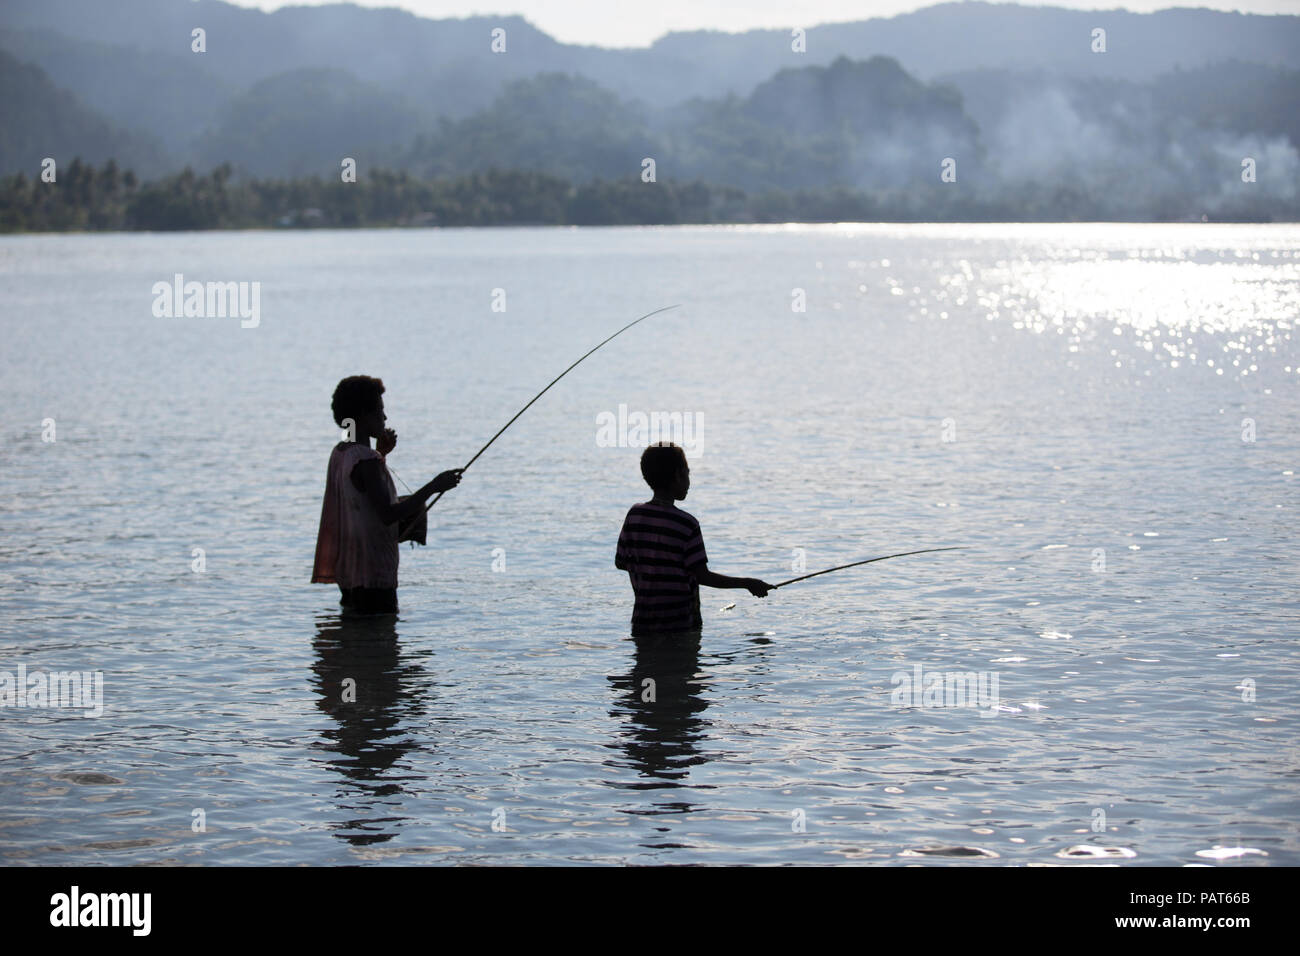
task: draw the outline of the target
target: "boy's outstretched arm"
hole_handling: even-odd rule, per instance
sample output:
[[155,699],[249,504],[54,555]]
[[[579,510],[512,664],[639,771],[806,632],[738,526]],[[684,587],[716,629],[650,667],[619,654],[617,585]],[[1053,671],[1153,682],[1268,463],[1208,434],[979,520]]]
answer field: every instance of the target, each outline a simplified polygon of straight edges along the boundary
[[744,588],[757,597],[765,597],[771,589],[770,585],[756,578],[745,578],[728,576],[716,573],[708,569],[707,565],[695,565],[688,569],[700,585],[723,589],[733,589]]

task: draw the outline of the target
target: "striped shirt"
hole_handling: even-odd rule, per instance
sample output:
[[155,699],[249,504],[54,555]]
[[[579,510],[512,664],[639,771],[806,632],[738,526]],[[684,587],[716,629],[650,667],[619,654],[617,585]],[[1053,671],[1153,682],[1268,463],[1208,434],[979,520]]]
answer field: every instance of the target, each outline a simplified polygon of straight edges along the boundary
[[698,520],[671,504],[662,504],[651,501],[633,506],[627,514],[617,545],[615,566],[628,572],[635,596],[632,624],[633,635],[699,628],[701,624],[698,583],[691,570],[708,564]]

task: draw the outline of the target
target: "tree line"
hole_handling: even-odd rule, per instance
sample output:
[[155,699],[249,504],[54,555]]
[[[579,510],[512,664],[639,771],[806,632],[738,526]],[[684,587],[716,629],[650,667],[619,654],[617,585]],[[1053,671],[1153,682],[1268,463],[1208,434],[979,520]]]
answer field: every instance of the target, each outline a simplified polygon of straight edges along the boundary
[[[1014,197],[980,198],[950,184],[914,185],[894,190],[862,191],[843,186],[809,190],[747,192],[737,187],[700,182],[643,182],[639,176],[579,184],[541,172],[493,169],[455,177],[420,179],[406,171],[370,170],[351,182],[313,177],[235,180],[227,163],[203,175],[190,169],[146,184],[111,160],[99,168],[78,159],[56,168],[54,182],[20,173],[0,179],[0,232],[103,231],[160,231],[264,228],[546,225],[627,225],[857,221],[1081,221],[1093,218],[1087,198],[1071,187],[1030,186]],[[1271,221],[1280,213],[1296,218],[1296,210],[1279,210],[1275,204],[1244,204],[1222,220]],[[1169,221],[1200,219],[1200,210],[1171,205],[1154,218]]]

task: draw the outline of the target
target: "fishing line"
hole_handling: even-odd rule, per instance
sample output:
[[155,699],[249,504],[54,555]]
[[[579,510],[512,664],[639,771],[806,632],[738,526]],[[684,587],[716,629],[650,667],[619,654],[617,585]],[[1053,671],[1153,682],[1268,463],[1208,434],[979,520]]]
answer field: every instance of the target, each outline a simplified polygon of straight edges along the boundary
[[[602,341],[580,357],[557,376],[514,415],[469,461],[460,471],[465,471],[529,408],[566,375],[587,358],[606,344],[624,332],[648,318],[680,306],[675,304],[652,311],[629,323]],[[441,498],[445,492],[439,492],[424,508],[426,514]]]
[[412,492],[409,486],[391,467],[385,459],[385,466],[391,475],[401,482],[409,495]]
[[927,549],[888,555],[851,563],[826,569],[791,579],[772,586],[769,590],[774,590],[781,587],[825,574],[893,558],[918,554],[963,549],[959,546]]
[[[599,343],[574,362],[556,377],[513,416],[470,460],[460,471],[466,470],[530,407],[575,367],[600,348],[619,335],[648,318],[663,312],[679,307],[678,305],[671,305],[654,310],[626,325]],[[440,491],[425,508],[426,513],[446,493]]]

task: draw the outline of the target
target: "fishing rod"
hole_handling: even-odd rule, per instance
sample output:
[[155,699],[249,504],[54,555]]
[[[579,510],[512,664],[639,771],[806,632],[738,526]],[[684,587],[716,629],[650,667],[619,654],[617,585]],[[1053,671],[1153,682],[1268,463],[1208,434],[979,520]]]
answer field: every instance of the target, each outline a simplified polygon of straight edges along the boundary
[[769,590],[774,590],[781,587],[821,575],[833,572],[898,557],[949,550],[958,550],[963,548],[958,546],[954,547],[935,548],[887,555],[830,568],[791,579],[772,586]]
[[[575,361],[556,377],[513,416],[469,461],[460,471],[466,470],[525,412],[552,387],[584,360],[617,336],[643,321],[657,314],[679,307],[677,304],[657,309],[633,321],[606,338]],[[446,492],[439,492],[425,507],[426,514]]]

